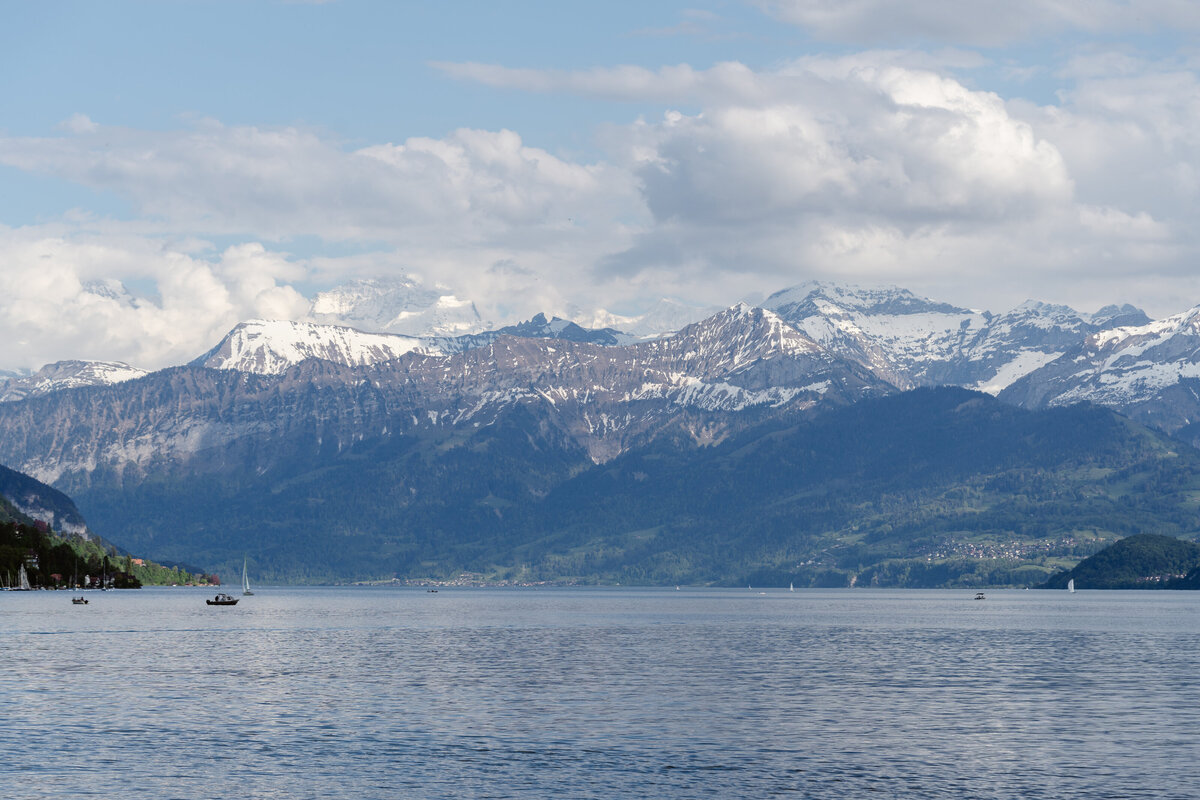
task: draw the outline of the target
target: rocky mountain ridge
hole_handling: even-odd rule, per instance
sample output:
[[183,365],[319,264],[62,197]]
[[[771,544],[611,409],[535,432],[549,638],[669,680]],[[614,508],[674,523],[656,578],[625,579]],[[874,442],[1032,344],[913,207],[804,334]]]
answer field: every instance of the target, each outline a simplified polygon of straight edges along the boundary
[[[760,304],[836,356],[853,360],[899,390],[922,385],[958,385],[997,394],[1024,375],[1049,364],[1096,332],[1151,323],[1144,313],[1131,306],[1108,306],[1092,315],[1032,300],[1004,314],[967,309],[923,298],[898,287],[869,288],[812,282],[779,291]],[[665,300],[643,318],[588,314],[591,326],[540,314],[525,322],[484,331],[474,324],[409,326],[413,334],[387,332],[395,326],[381,318],[401,314],[422,314],[449,296],[407,280],[391,281],[359,281],[318,300],[322,322],[253,320],[239,324],[216,346],[193,363],[262,374],[277,374],[309,357],[350,366],[379,363],[410,352],[444,356],[487,345],[503,335],[562,339],[619,346],[671,334],[685,326],[700,309]],[[62,361],[31,378],[0,375],[0,384],[8,387],[0,401],[81,385],[111,384],[143,373],[125,365]],[[333,319],[361,321],[362,327],[325,324]],[[658,331],[670,321],[675,327]]]
[[[852,372],[881,392],[927,385],[956,385],[1002,395],[1008,401],[1030,408],[1086,401],[1106,405],[1171,433],[1197,424],[1192,438],[1200,442],[1200,387],[1192,387],[1200,373],[1197,309],[1154,322],[1133,306],[1108,306],[1091,315],[1062,306],[1030,301],[1002,315],[933,301],[896,287],[868,288],[809,282],[773,294],[762,303],[764,313],[779,321],[772,336],[803,337],[812,357]],[[438,371],[431,359],[450,359],[476,349],[488,353],[465,361],[487,360],[504,339],[557,341],[633,350],[615,360],[636,363],[638,350],[656,341],[676,341],[686,327],[672,336],[643,340],[614,328],[586,328],[568,320],[540,315],[517,325],[456,336],[407,336],[305,322],[254,320],[236,326],[217,346],[194,361],[192,365],[251,374],[282,376],[310,358],[350,368],[379,366],[410,356],[430,376]],[[688,399],[690,406],[732,409],[784,402],[799,389],[789,381],[795,376],[764,377],[753,387],[718,388],[709,375],[680,370],[670,375],[658,374],[635,392]],[[133,381],[146,373],[121,363],[59,362],[29,376],[10,376],[0,384],[0,401],[17,401],[66,389]],[[368,298],[399,292],[416,308],[443,295],[406,284],[396,287],[363,284],[360,294]],[[605,393],[564,377],[554,391],[591,398]],[[730,338],[724,344],[735,349],[745,332],[718,321],[706,327]],[[499,397],[507,391],[503,368],[489,371],[500,384],[488,396]],[[574,371],[575,379],[589,373],[587,364]],[[733,316],[748,319],[744,303]],[[704,346],[715,353],[719,343],[709,340]],[[456,408],[451,416],[467,414],[471,408]],[[608,376],[604,379],[624,387],[624,380]],[[522,346],[510,341],[500,351]],[[708,318],[721,321],[727,311]]]
[[1110,407],[1144,423],[1171,432],[1182,431],[1184,440],[1200,444],[1197,424],[1200,420],[1200,305],[1183,313],[1145,324],[1116,327],[1090,335],[1060,358],[1023,376],[1000,395],[1003,400],[1027,407],[1050,407],[1089,402]]
[[248,458],[256,469],[269,470],[300,450],[313,454],[346,448],[363,439],[407,435],[429,427],[487,425],[512,406],[542,406],[552,424],[599,462],[666,428],[689,430],[698,439],[715,439],[773,410],[810,408],[822,403],[847,403],[891,388],[854,364],[835,358],[772,313],[742,305],[690,326],[671,337],[625,346],[503,335],[486,345],[445,356],[411,350],[393,359],[348,365],[312,357],[273,375],[214,368],[201,363],[160,371],[130,383],[50,394],[0,406],[0,454],[29,474],[72,488],[103,478],[119,483],[155,473],[213,469]]

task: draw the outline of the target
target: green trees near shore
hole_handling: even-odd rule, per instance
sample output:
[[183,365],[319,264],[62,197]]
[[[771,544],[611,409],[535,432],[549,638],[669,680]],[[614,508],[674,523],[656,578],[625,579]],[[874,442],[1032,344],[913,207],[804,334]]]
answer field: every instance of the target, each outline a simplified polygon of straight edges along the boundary
[[125,589],[153,585],[209,583],[210,577],[122,555],[92,540],[58,534],[39,525],[32,525],[14,520],[0,521],[0,583],[10,588],[16,585],[22,566],[32,588],[57,589],[99,588],[102,584],[109,588]]

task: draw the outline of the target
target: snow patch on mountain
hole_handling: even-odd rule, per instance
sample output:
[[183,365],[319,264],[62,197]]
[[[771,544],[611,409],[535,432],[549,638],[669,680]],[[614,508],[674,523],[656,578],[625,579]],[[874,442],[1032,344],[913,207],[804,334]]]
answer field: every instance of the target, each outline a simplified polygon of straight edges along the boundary
[[1041,352],[1034,350],[1025,350],[1020,352],[1008,362],[999,367],[991,377],[980,381],[971,388],[994,395],[998,394],[1017,380],[1039,368],[1055,360],[1061,356],[1062,352]]
[[671,374],[669,382],[647,383],[625,396],[627,400],[665,399],[679,406],[694,407],[709,411],[738,412],[754,406],[780,407],[790,402],[801,394],[812,393],[819,396],[829,389],[829,381],[822,382],[803,387],[774,387],[764,390],[750,390],[721,381],[707,382],[693,375]]
[[1088,339],[1084,350],[1072,359],[1070,370],[1056,376],[1059,387],[1049,404],[1061,405],[1084,401],[1122,407],[1150,400],[1167,388],[1185,379],[1200,377],[1200,305],[1182,313],[1140,326],[1126,326],[1096,333]]
[[1200,306],[1176,315],[1143,325],[1131,325],[1097,332],[1087,338],[1085,343],[1013,384],[1001,395],[1002,399],[1027,407],[1061,406],[1079,402],[1089,402],[1111,407],[1139,421],[1172,432],[1200,421]]

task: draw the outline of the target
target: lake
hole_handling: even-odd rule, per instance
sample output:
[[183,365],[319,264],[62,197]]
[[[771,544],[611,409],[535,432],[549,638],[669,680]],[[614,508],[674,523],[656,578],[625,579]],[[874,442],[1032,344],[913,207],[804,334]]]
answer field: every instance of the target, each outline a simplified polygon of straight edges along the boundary
[[213,592],[183,588],[88,593],[90,606],[72,606],[68,592],[0,593],[1,796],[11,798],[110,797],[181,798],[1017,798],[1191,798],[1200,791],[1200,593],[996,591],[976,602],[972,591],[516,589],[266,588],[229,609],[204,605]]

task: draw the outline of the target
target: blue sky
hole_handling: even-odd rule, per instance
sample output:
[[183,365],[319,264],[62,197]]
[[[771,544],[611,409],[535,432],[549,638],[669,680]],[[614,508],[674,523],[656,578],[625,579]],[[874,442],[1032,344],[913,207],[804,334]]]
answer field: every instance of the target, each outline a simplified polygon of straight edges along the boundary
[[177,363],[203,351],[236,321],[252,317],[309,318],[314,293],[357,278],[407,277],[475,302],[488,319],[501,324],[542,311],[588,318],[598,308],[631,315],[665,295],[699,305],[728,304],[811,279],[899,285],[944,301],[1001,312],[1031,297],[1091,310],[1111,302],[1134,302],[1159,317],[1200,303],[1195,219],[1200,191],[1200,87],[1196,46],[1200,12],[1169,0],[955,3],[948,0],[761,0],[675,3],[449,2],[52,2],[5,4],[0,49],[0,334],[10,343],[0,368],[26,368],[67,357],[120,359],[148,367]]

